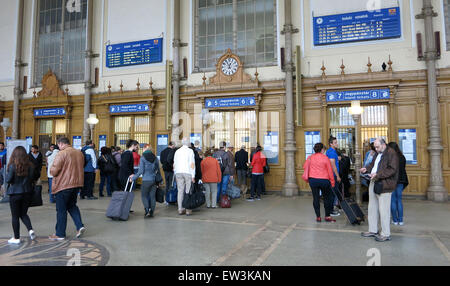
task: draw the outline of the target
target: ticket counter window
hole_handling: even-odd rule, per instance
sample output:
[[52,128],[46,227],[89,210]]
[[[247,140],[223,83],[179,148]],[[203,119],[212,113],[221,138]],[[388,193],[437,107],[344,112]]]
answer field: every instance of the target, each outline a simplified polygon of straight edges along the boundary
[[114,142],[115,146],[118,146],[125,150],[126,148],[126,143],[129,139],[133,139],[138,141],[140,145],[139,152],[138,152],[141,156],[143,152],[143,144],[150,144],[150,117],[146,115],[144,116],[121,116],[115,117],[114,124]]
[[248,111],[222,112],[210,112],[211,119],[210,130],[211,138],[210,145],[219,148],[219,144],[223,141],[233,143],[236,151],[238,151],[242,145],[245,145],[247,150],[250,150],[250,147],[256,144],[256,138],[257,134],[256,129],[256,112],[252,110]]
[[39,122],[39,143],[40,151],[44,157],[44,155],[48,151],[51,144],[55,144],[58,139],[66,136],[66,119],[41,119]]
[[[360,132],[361,136],[359,146],[363,146],[363,156],[367,150],[370,143],[380,136],[385,138],[388,143],[388,110],[386,105],[372,105],[370,106],[363,106],[363,112],[361,115],[361,127]],[[335,107],[329,108],[330,128],[330,135],[336,137],[339,145],[339,149],[345,149],[348,155],[353,156],[355,149],[355,123],[349,111],[349,106],[344,107]],[[328,145],[328,141],[324,143]]]

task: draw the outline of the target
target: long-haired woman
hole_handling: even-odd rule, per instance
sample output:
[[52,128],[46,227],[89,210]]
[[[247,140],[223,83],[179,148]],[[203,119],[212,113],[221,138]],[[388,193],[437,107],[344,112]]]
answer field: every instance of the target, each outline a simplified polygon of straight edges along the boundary
[[29,232],[30,237],[32,240],[36,237],[31,224],[31,221],[27,213],[31,200],[33,184],[34,166],[29,157],[24,147],[18,146],[13,151],[8,164],[7,168],[6,181],[9,185],[7,193],[10,197],[10,204],[12,219],[12,225],[14,233],[14,237],[9,240],[8,243],[13,244],[20,244],[20,225],[19,218],[23,222]]
[[397,186],[391,197],[391,212],[394,225],[403,225],[403,214],[402,193],[403,191],[409,183],[406,171],[406,159],[405,157],[399,148],[398,144],[395,142],[391,142],[387,145],[395,150],[398,156],[399,160],[399,166],[398,170],[399,174],[398,177]]

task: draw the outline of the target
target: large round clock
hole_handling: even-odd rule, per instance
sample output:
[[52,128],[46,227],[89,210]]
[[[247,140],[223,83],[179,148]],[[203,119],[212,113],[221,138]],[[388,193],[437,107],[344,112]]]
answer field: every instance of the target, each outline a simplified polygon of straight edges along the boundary
[[223,73],[228,76],[235,74],[238,68],[238,62],[232,57],[227,57],[222,63],[221,68]]

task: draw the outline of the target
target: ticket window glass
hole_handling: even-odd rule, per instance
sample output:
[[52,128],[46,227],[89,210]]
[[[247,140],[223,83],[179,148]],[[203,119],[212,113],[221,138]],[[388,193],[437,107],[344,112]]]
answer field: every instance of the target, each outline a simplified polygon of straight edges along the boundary
[[[369,149],[369,144],[374,141],[378,137],[384,137],[387,143],[388,141],[388,110],[386,105],[372,105],[368,106],[363,106],[363,112],[361,115],[361,127],[360,132],[361,136],[359,146],[363,147],[362,157]],[[330,128],[330,135],[331,135],[337,138],[339,149],[344,149],[354,162],[353,156],[355,149],[355,123],[349,111],[349,105],[344,107],[333,107],[329,108]],[[326,143],[328,146],[328,139]]]
[[147,115],[134,115],[130,116],[119,116],[115,117],[114,122],[114,142],[115,146],[119,146],[124,150],[126,150],[126,143],[129,139],[133,139],[138,141],[140,145],[139,152],[138,152],[141,156],[143,152],[143,144],[150,144],[150,117]]
[[56,144],[57,140],[62,137],[66,136],[66,119],[40,119],[39,122],[39,136],[38,134],[39,141],[39,145],[40,151],[44,157],[46,153],[49,149],[51,144]]
[[236,151],[238,151],[242,145],[246,145],[246,151],[250,150],[250,147],[256,145],[256,138],[257,134],[256,125],[256,113],[253,109],[248,111],[216,112],[210,112],[211,123],[210,127],[211,141],[211,145],[215,148],[219,148],[219,144],[223,141],[233,143]]

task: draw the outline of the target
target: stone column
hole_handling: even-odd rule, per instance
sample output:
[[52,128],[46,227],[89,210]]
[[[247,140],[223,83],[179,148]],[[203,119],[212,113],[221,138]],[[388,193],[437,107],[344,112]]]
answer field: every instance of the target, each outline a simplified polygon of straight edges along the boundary
[[15,64],[14,94],[13,112],[12,125],[12,133],[11,135],[12,139],[19,139],[19,112],[20,96],[22,95],[22,91],[20,86],[21,76],[21,69],[23,65],[21,56],[22,50],[23,13],[24,7],[24,0],[19,0],[18,16],[17,27],[17,34]]
[[285,25],[282,33],[285,35],[285,68],[286,76],[285,80],[286,94],[286,103],[285,126],[285,161],[286,159],[285,168],[285,180],[282,191],[283,196],[293,196],[299,194],[298,187],[296,180],[295,156],[296,148],[295,136],[294,109],[293,80],[293,76],[294,66],[292,60],[292,34],[298,31],[297,29],[294,30],[291,19],[291,0],[284,0],[285,10]]
[[437,17],[437,13],[434,12],[431,4],[431,0],[423,0],[423,4],[422,13],[416,16],[417,19],[424,19],[426,48],[425,53],[425,58],[427,69],[428,95],[429,107],[429,120],[428,124],[429,136],[428,142],[429,144],[427,148],[430,154],[430,165],[431,171],[429,185],[427,189],[427,199],[437,202],[443,202],[448,200],[448,192],[445,188],[442,172],[442,167],[441,154],[443,149],[441,137],[441,131],[439,111],[438,94],[436,79],[436,64],[437,54],[435,44],[433,25],[433,17]]
[[83,140],[82,144],[84,144],[91,136],[90,128],[88,123],[86,121],[88,118],[90,113],[91,97],[91,90],[92,86],[91,77],[91,70],[92,48],[92,35],[93,5],[93,0],[88,0],[87,17],[87,26],[86,39],[85,62],[84,89],[85,90],[84,99],[83,133],[82,136]]
[[[179,50],[181,46],[180,33],[180,0],[174,0],[174,24],[173,31],[174,29],[173,48],[173,62],[172,85],[172,117],[179,112],[179,101],[180,79],[181,78],[180,71],[180,59]],[[176,124],[172,124],[172,131],[177,130],[179,122],[174,123]],[[178,142],[178,137],[171,139]],[[179,134],[174,134],[175,136],[179,136]]]

